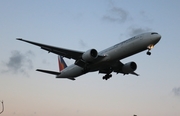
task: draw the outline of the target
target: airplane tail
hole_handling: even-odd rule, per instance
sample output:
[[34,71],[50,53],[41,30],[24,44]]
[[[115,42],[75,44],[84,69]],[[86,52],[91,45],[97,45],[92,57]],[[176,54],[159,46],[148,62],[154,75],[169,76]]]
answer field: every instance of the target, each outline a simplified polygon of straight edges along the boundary
[[62,56],[58,56],[58,61],[59,67],[59,71],[61,71],[67,67],[66,63],[64,62],[66,61],[64,61]]
[[[61,71],[67,67],[66,63],[64,62],[66,61],[64,61],[62,56],[58,56],[59,72],[47,70],[40,69],[36,69],[36,71],[37,71],[50,74],[55,75],[57,76],[61,74]],[[75,80],[74,78],[73,78],[68,78],[66,79]],[[58,76],[58,78],[59,78],[59,77]]]
[[57,75],[61,74],[61,71],[67,67],[67,66],[65,62],[66,61],[64,61],[62,56],[58,56],[59,72],[47,70],[39,69],[35,70],[37,71],[47,73],[55,75]]

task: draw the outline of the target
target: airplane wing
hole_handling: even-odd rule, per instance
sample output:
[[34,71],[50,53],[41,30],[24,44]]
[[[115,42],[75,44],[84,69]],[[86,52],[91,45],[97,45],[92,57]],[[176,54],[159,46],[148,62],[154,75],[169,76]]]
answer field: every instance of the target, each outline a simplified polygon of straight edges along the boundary
[[37,46],[41,47],[41,49],[43,49],[49,52],[51,52],[64,57],[71,59],[71,58],[75,60],[80,59],[80,58],[84,52],[80,51],[71,50],[63,48],[52,46],[44,44],[39,43],[26,40],[25,40],[21,38],[15,38],[18,40],[26,42]]
[[[104,67],[99,70],[99,73],[103,73],[107,74],[111,72],[121,73],[124,74],[122,70],[122,67],[125,65],[123,63],[119,61],[114,61],[116,62],[112,62],[111,65],[104,66]],[[135,72],[130,72],[132,73],[128,73],[134,75],[138,76],[140,75]]]
[[[117,60],[115,67],[114,68],[114,72],[118,73],[122,73],[123,74],[122,68],[124,64],[122,62],[118,61]],[[138,76],[140,75],[135,72],[130,72],[132,73],[128,73],[134,75]]]

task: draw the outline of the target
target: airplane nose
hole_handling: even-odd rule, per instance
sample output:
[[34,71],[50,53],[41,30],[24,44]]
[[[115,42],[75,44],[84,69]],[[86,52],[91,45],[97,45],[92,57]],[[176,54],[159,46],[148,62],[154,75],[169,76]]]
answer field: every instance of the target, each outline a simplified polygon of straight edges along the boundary
[[154,34],[154,37],[153,41],[159,42],[160,38],[161,40],[161,35],[160,34],[156,34],[155,36]]
[[158,43],[161,38],[161,35],[155,32],[154,32],[150,34],[152,35],[151,41],[152,40],[156,45],[157,41]]
[[157,36],[158,41],[159,40],[161,39],[161,35],[159,33]]

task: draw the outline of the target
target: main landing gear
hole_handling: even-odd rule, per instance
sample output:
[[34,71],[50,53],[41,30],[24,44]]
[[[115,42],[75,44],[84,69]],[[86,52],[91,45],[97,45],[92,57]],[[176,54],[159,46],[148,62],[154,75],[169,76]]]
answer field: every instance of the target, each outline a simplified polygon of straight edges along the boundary
[[105,77],[104,75],[102,79],[107,80],[112,77],[112,74],[106,74]]

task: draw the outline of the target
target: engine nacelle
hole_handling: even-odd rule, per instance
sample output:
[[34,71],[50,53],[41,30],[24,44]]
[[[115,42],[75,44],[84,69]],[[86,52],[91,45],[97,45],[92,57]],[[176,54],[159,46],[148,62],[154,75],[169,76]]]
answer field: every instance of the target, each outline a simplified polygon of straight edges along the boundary
[[98,54],[97,50],[93,49],[91,49],[89,50],[84,53],[83,52],[82,58],[84,61],[89,62],[90,62],[97,58]]
[[124,66],[122,68],[122,70],[124,74],[128,74],[135,71],[137,68],[137,66],[135,62],[131,62],[124,64]]

